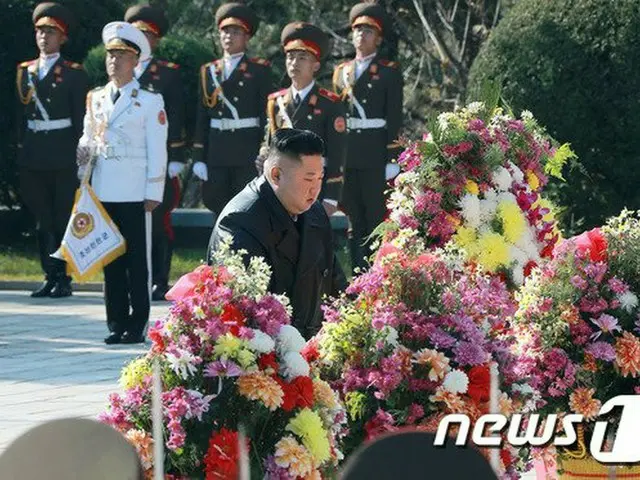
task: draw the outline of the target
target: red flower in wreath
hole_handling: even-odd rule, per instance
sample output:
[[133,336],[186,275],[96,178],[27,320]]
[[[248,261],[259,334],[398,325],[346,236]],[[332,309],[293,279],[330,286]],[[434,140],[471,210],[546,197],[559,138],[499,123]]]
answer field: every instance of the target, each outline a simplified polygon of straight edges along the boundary
[[490,390],[490,372],[488,367],[484,365],[479,365],[472,367],[468,373],[469,383],[467,394],[477,403],[482,403],[489,400]]
[[576,250],[579,252],[584,253],[588,252],[592,262],[597,262],[606,261],[608,244],[606,239],[598,227],[573,238],[576,246]]
[[230,332],[234,335],[238,335],[240,327],[244,326],[246,319],[244,315],[240,309],[236,305],[232,304],[227,304],[222,312],[221,317],[222,322],[230,326]]
[[[204,459],[206,480],[235,480],[238,478],[239,468],[238,464],[239,456],[239,447],[238,432],[229,430],[223,427],[220,431],[212,435],[209,441],[209,447]],[[249,445],[247,441],[247,453],[249,449]]]

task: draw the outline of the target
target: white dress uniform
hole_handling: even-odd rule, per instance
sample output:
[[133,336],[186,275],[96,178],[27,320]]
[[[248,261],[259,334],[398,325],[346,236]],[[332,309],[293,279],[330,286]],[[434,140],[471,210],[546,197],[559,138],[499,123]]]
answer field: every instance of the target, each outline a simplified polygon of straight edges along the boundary
[[[126,253],[104,267],[106,317],[110,334],[105,340],[106,344],[143,342],[145,327],[148,321],[150,309],[144,200],[162,202],[167,165],[167,143],[168,127],[163,98],[159,93],[153,93],[140,88],[138,81],[133,76],[128,83],[118,88],[113,81],[88,93],[83,136],[79,142],[79,155],[89,152],[95,161],[91,179],[93,189],[126,241]],[[150,46],[143,33],[127,22],[112,22],[103,28],[102,37],[107,51],[133,52],[143,62],[150,54]]]

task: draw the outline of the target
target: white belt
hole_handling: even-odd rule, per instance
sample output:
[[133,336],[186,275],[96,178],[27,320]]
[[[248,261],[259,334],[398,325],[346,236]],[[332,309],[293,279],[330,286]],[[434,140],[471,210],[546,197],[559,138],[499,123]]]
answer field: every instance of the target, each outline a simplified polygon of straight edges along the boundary
[[62,118],[64,119],[50,120],[28,120],[27,123],[28,128],[34,132],[39,131],[44,131],[57,130],[67,128],[72,126],[71,118]]
[[106,159],[116,158],[139,159],[146,159],[147,155],[147,151],[146,147],[139,147],[111,145],[107,145],[102,148],[100,152],[104,157]]
[[375,129],[382,128],[386,127],[386,120],[379,118],[366,119],[358,118],[347,118],[347,127],[350,129]]
[[260,122],[258,117],[250,117],[252,118],[232,119],[210,119],[210,126],[211,128],[223,131],[225,130],[244,129],[248,128],[259,127]]

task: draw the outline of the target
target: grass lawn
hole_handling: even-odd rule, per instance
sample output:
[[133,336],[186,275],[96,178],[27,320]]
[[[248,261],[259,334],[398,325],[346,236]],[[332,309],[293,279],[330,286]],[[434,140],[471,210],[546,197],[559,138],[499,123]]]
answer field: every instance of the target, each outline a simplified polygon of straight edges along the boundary
[[[43,279],[37,252],[33,246],[12,246],[0,245],[0,281],[39,281]],[[204,261],[204,249],[198,248],[177,248],[174,252],[171,271],[171,283],[175,282],[179,277],[191,271]],[[337,251],[338,258],[347,276],[350,277],[351,273],[350,263],[347,250],[339,247]],[[103,277],[101,272],[87,281],[91,282],[103,282]]]

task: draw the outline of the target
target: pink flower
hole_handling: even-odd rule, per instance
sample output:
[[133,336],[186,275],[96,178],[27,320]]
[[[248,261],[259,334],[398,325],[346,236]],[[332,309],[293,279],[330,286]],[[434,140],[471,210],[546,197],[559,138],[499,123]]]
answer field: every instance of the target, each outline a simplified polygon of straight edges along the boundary
[[590,257],[591,261],[596,262],[606,261],[607,257],[607,250],[608,246],[607,241],[600,229],[596,228],[577,236],[572,239],[576,246],[577,252],[588,252]]
[[629,289],[628,285],[626,283],[619,279],[615,277],[614,277],[610,279],[609,278],[608,285],[612,292],[618,295],[622,294],[628,291]]
[[600,337],[602,333],[612,333],[616,331],[621,331],[621,329],[616,318],[610,315],[606,314],[602,314],[596,319],[590,319],[594,324],[600,328],[600,331],[593,334],[592,336],[592,340],[596,340]]
[[574,275],[570,280],[570,282],[574,287],[579,289],[582,290],[586,289],[588,285],[587,281],[580,276],[578,275]]
[[242,369],[234,362],[230,360],[221,359],[210,363],[205,367],[204,374],[205,377],[236,377],[242,374]]
[[405,424],[415,424],[416,422],[424,417],[424,408],[420,404],[412,403],[408,409],[408,413],[407,418]]

